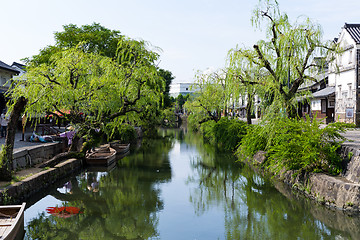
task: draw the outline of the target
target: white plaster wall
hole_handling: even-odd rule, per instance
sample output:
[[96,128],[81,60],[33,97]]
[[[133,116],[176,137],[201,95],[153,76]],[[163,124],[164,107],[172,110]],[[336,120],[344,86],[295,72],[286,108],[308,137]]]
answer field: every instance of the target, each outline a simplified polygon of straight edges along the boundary
[[[8,73],[8,72],[1,70],[0,71],[0,86],[3,87],[6,82],[11,79],[11,74]],[[10,85],[9,83],[5,86],[9,87]]]
[[343,29],[339,37],[338,41],[341,47],[344,51],[342,54],[336,57],[336,61],[330,65],[328,78],[330,86],[335,86],[335,114],[341,116],[345,114],[346,108],[356,108],[356,68],[355,70],[356,62],[356,51],[357,47],[355,42],[347,31]]
[[321,111],[321,99],[315,99],[311,100],[311,110],[315,111],[319,110],[317,111]]

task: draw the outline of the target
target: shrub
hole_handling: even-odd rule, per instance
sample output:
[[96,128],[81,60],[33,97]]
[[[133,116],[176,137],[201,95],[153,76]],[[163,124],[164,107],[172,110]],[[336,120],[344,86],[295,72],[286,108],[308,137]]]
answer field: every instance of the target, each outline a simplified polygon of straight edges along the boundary
[[249,156],[251,157],[255,155],[258,151],[263,150],[263,152],[266,148],[268,137],[265,126],[260,125],[248,125],[247,130],[247,134],[242,138],[241,143],[236,153],[240,158]]
[[168,109],[170,108],[163,110],[162,115],[162,119],[161,126],[164,127],[168,127],[173,128],[171,127],[176,127],[177,123],[177,121],[176,123],[177,118],[175,114],[173,109]]
[[327,126],[333,126],[339,128],[355,128],[357,127],[355,123],[351,123],[339,122],[333,122],[335,123],[331,123]]
[[227,118],[223,117],[217,122],[213,121],[213,120],[205,122],[206,123],[201,124],[200,131],[202,134],[205,141],[213,145],[215,145],[218,150],[223,151],[234,151],[239,144],[244,135],[246,135],[247,131],[247,124],[243,121],[238,120],[234,119],[231,120]]
[[327,172],[333,174],[338,174],[341,170],[341,160],[337,152],[340,145],[339,139],[343,139],[340,133],[343,129],[332,125],[323,128],[319,128],[320,122],[315,119],[311,120],[280,118],[274,119],[263,126],[255,126],[244,138],[238,152],[246,155],[244,156],[253,156],[259,150],[266,150],[268,159],[265,164],[272,172],[277,173],[282,170],[296,170],[312,172]]
[[200,128],[200,132],[202,133],[204,141],[210,143],[211,145],[215,145],[216,143],[215,138],[215,134],[214,130],[216,123],[215,121],[211,120],[212,121],[208,121],[202,124]]
[[190,113],[188,116],[187,122],[188,120],[188,126],[192,131],[196,132],[200,131],[200,129],[201,125],[200,125],[198,120],[195,114]]
[[234,119],[222,118],[214,125],[214,132],[215,142],[218,148],[227,151],[234,151],[239,144],[242,138],[246,135],[247,131],[247,123],[243,121],[238,120]]

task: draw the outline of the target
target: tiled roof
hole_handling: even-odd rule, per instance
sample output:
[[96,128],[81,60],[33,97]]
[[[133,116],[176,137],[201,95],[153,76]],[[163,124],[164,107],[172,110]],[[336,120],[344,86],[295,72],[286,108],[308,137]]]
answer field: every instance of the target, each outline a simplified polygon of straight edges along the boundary
[[17,74],[19,73],[19,71],[12,67],[1,61],[0,62],[0,69],[4,69],[10,71],[11,71]]
[[313,97],[316,98],[326,97],[335,93],[335,87],[331,86],[332,87],[327,87],[318,91],[313,93]]
[[351,24],[345,23],[344,30],[345,28],[354,40],[355,40],[356,44],[360,44],[360,24]]
[[15,62],[13,62],[12,66],[11,64],[12,68],[14,66],[19,68],[20,69],[25,70],[26,66],[22,64]]

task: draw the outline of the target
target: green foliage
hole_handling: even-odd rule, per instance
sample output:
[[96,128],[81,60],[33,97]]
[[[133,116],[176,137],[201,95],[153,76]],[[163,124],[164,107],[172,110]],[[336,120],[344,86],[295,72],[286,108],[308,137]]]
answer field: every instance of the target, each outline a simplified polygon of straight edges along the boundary
[[165,109],[171,107],[172,101],[171,103],[171,98],[169,93],[170,91],[170,86],[174,77],[171,72],[163,69],[159,69],[158,74],[159,72],[159,76],[163,78],[165,83],[165,87],[163,93],[163,102],[162,107]]
[[40,64],[30,64],[26,75],[27,81],[22,85],[18,84],[11,89],[10,96],[15,100],[20,97],[25,97],[30,104],[26,105],[25,113],[30,118],[34,118],[40,114],[54,114],[54,112],[71,111],[68,115],[63,114],[71,124],[77,126],[78,133],[86,134],[95,129],[105,130],[107,124],[120,125],[125,121],[137,126],[149,126],[149,129],[155,128],[151,119],[158,119],[161,96],[165,86],[164,78],[159,76],[155,62],[159,55],[148,49],[149,44],[143,41],[138,41],[122,37],[116,42],[115,59],[90,50],[87,43],[83,42],[75,47],[64,46],[62,49],[51,55],[51,61]]
[[345,129],[346,128],[357,128],[356,124],[354,123],[337,122],[336,122],[332,122],[334,123],[329,123],[329,126],[332,126]]
[[238,120],[225,118],[221,118],[216,124],[214,127],[215,139],[215,143],[216,141],[218,149],[223,149],[229,151],[233,151],[237,147],[244,135],[246,135],[247,131],[247,126],[246,122]]
[[204,123],[200,125],[200,129],[203,136],[204,141],[209,143],[212,145],[216,145],[215,128],[215,127],[217,124],[215,121],[211,120],[210,121],[204,122]]
[[218,122],[212,121],[207,121],[201,125],[201,131],[203,135],[205,141],[209,142],[211,144],[216,146],[218,150],[223,151],[234,151],[240,142],[242,138],[246,135],[247,131],[247,125],[244,121],[240,121],[235,119],[221,118]]
[[[241,48],[237,47],[230,50],[228,58],[230,70],[230,77],[234,78],[243,91],[248,91],[247,88],[253,88],[255,85],[262,90],[257,89],[257,95],[263,95],[264,103],[263,115],[265,112],[270,119],[282,111],[288,116],[293,118],[296,117],[297,97],[305,92],[299,94],[298,90],[301,85],[306,82],[316,82],[317,80],[313,76],[313,72],[323,71],[326,64],[325,59],[330,62],[334,59],[334,55],[339,52],[338,46],[335,46],[333,42],[324,42],[322,39],[323,33],[320,25],[305,16],[298,17],[295,21],[291,21],[287,14],[280,11],[277,0],[261,0],[255,9],[252,16],[252,22],[255,28],[262,30],[266,33],[266,38],[252,45],[252,48]],[[314,64],[314,57],[318,57],[318,61]]]
[[4,167],[3,166],[6,162],[7,160],[6,159],[7,153],[6,155],[7,149],[3,146],[5,146],[4,144],[1,148],[0,153],[0,167]]
[[84,25],[79,27],[74,24],[63,25],[64,30],[60,32],[55,32],[55,46],[48,46],[41,50],[40,50],[39,54],[32,57],[24,59],[28,64],[33,64],[38,66],[45,63],[46,65],[52,61],[52,56],[57,52],[75,47],[82,42],[82,48],[84,52],[91,53],[96,53],[100,55],[105,56],[112,58],[115,58],[116,54],[117,45],[122,36],[119,31],[108,29],[95,22],[91,25]]
[[291,119],[284,117],[279,117],[267,123],[263,126],[257,126],[252,129],[247,136],[243,139],[241,148],[239,148],[238,153],[247,156],[252,156],[258,150],[266,150],[268,159],[265,163],[269,170],[275,173],[279,173],[282,169],[289,170],[296,170],[312,172],[326,172],[332,174],[338,174],[341,170],[341,159],[337,152],[342,142],[338,140],[343,138],[340,134],[342,129],[331,125],[324,128],[320,128],[321,122],[315,119],[312,121],[309,119]]
[[264,151],[266,148],[267,143],[268,139],[268,134],[267,130],[264,126],[260,125],[248,125],[247,130],[247,134],[243,137],[240,145],[237,151],[237,154],[241,159],[244,155],[245,157],[247,156],[251,157],[255,155],[260,150]]
[[177,118],[175,114],[173,109],[171,108],[167,108],[169,109],[164,109],[162,112],[162,124],[160,124],[164,127],[176,127],[177,121],[176,123]]
[[136,132],[133,126],[132,126],[128,124],[122,124],[118,126],[114,126],[108,125],[107,128],[108,132],[112,131],[111,132],[111,133],[109,141],[116,140],[120,140],[120,142],[125,143],[132,143],[136,142],[137,136]]
[[210,74],[200,73],[196,76],[197,78],[196,83],[192,86],[197,89],[196,95],[189,101],[186,101],[184,106],[188,112],[195,114],[197,119],[200,123],[211,120],[218,121],[221,117],[220,115],[221,111],[226,105],[230,95],[226,87],[226,81],[229,80],[222,75],[226,75],[222,72],[215,72]]
[[188,94],[185,96],[184,96],[181,94],[180,94],[174,99],[176,110],[177,112],[181,112],[183,111],[183,107],[185,103],[190,97],[190,95]]
[[201,125],[199,122],[200,121],[199,119],[199,115],[197,114],[195,114],[191,112],[188,116],[187,119],[189,129],[191,129],[191,131],[196,132],[200,131]]

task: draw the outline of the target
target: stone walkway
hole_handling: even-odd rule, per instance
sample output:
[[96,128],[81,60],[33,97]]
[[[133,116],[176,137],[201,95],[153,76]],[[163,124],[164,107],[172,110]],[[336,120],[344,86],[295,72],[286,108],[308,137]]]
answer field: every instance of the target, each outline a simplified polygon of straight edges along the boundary
[[[48,143],[34,142],[32,142],[26,141],[26,136],[30,136],[33,132],[30,128],[25,134],[25,141],[22,141],[22,132],[17,132],[15,135],[14,148],[14,152],[16,151],[20,151],[25,148],[29,148],[31,147],[43,145]],[[33,167],[33,168],[22,169],[22,170],[15,172],[15,176],[19,179],[23,178],[27,176],[30,176],[39,172],[43,170],[42,168]],[[0,181],[0,188],[9,184],[11,183],[9,182]],[[0,138],[0,147],[2,147],[3,146],[5,142],[5,138]]]
[[344,142],[344,145],[350,145],[354,147],[355,148],[360,149],[360,129],[356,129],[352,130],[349,130],[342,135],[349,141]]
[[[22,137],[22,133],[21,132],[17,132],[15,136],[14,149],[15,150],[26,147],[34,146],[44,144],[40,142],[35,142],[21,141]],[[2,147],[5,142],[5,138],[0,138],[0,147]],[[27,132],[26,131],[25,136],[31,135],[33,133],[31,132]]]

